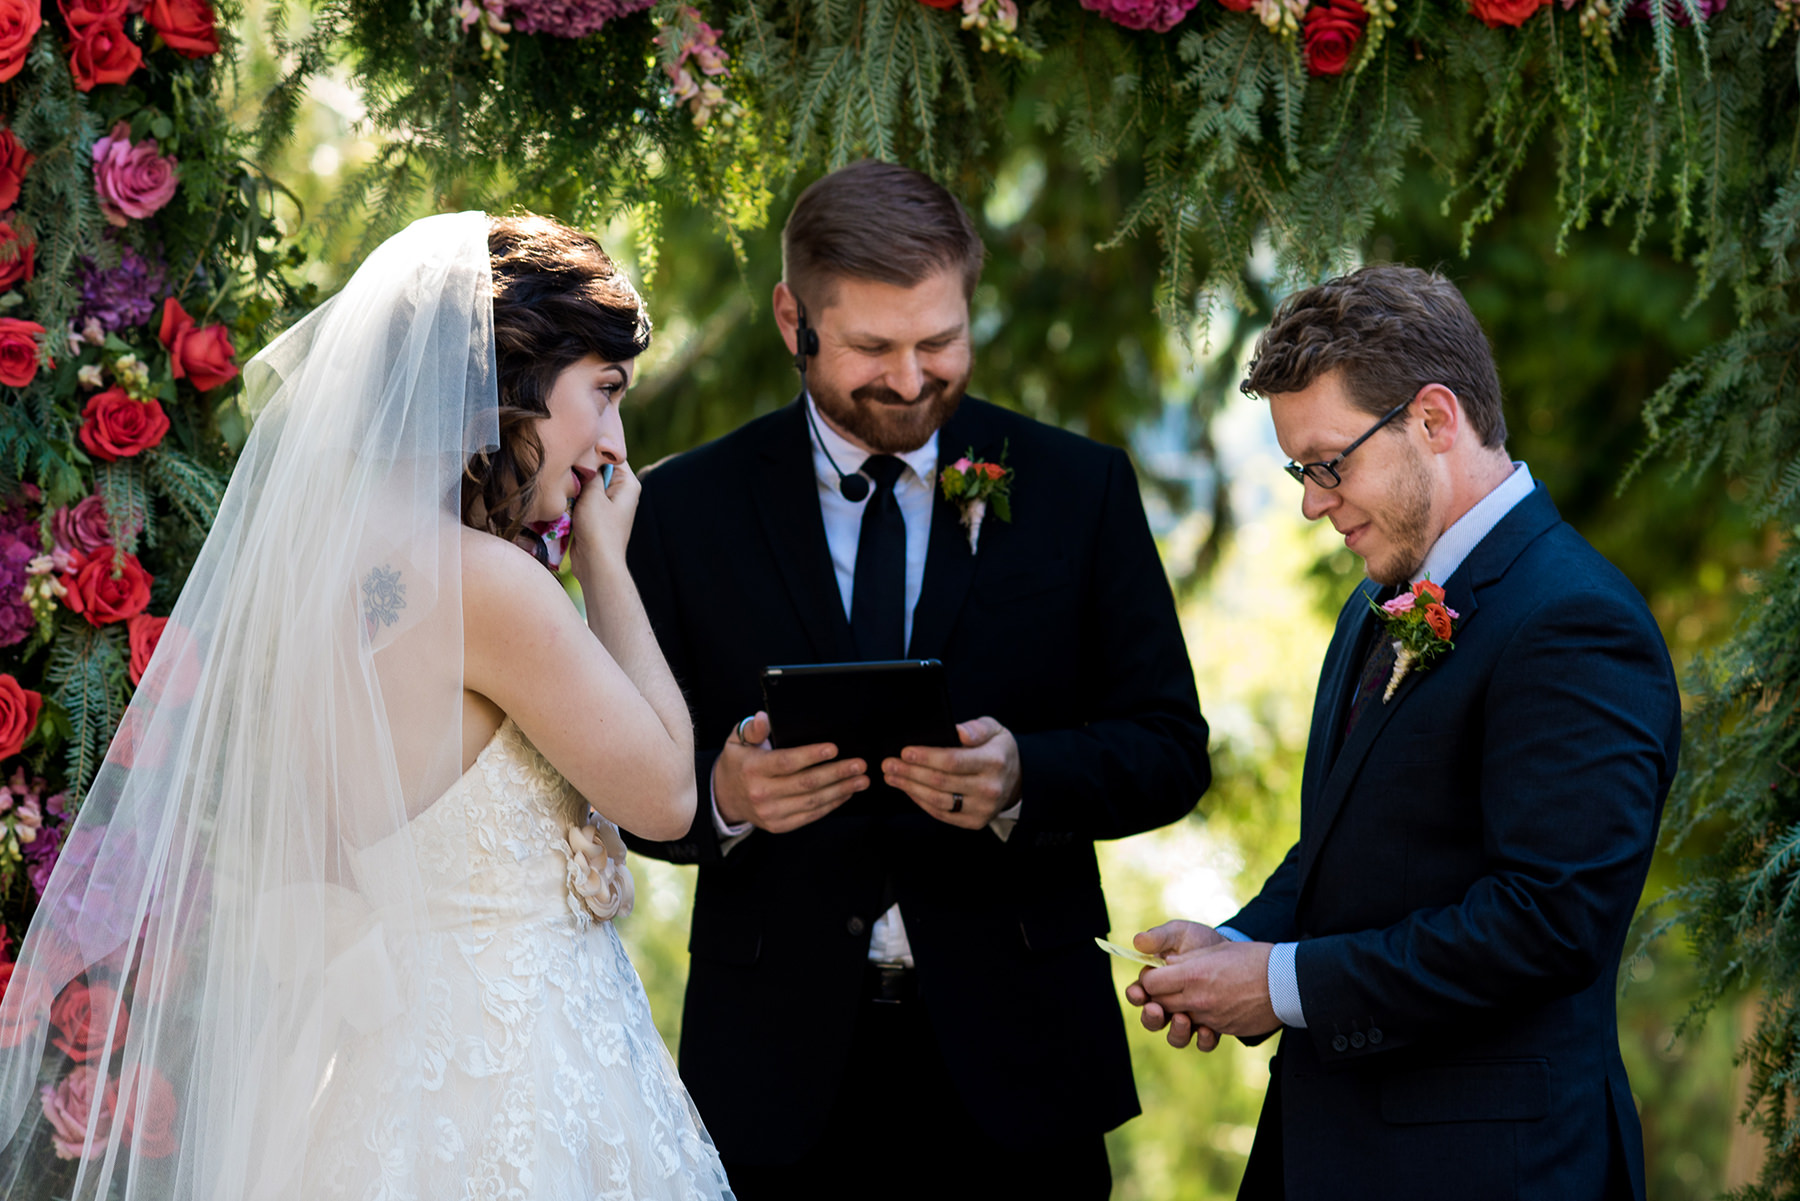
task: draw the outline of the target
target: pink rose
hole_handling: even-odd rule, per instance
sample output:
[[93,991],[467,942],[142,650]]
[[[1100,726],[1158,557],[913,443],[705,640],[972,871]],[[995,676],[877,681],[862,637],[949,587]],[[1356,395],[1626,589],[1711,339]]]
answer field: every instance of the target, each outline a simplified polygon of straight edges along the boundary
[[964,457],[959,459],[953,464],[953,468],[958,471],[966,474],[969,470],[972,464],[970,458]]
[[57,1158],[67,1160],[81,1158],[90,1121],[94,1123],[93,1151],[103,1152],[109,1139],[117,1087],[90,1065],[84,1064],[75,1068],[55,1086],[44,1085],[40,1094],[44,1115],[52,1130],[52,1145]]
[[103,502],[98,495],[90,495],[72,507],[58,507],[52,519],[52,534],[57,549],[76,554],[84,554],[112,544],[112,537],[109,522]]
[[1414,608],[1416,602],[1414,594],[1410,592],[1405,592],[1384,603],[1382,607],[1383,611],[1392,615],[1399,615],[1408,612]]
[[134,145],[129,142],[129,124],[120,121],[109,135],[96,141],[93,147],[95,187],[103,214],[111,224],[123,227],[129,218],[141,220],[150,217],[169,202],[177,188],[176,161],[172,156],[160,155],[155,139],[147,139]]
[[1082,7],[1098,13],[1124,27],[1138,30],[1149,29],[1159,33],[1166,33],[1178,25],[1193,7],[1197,0],[1081,0]]

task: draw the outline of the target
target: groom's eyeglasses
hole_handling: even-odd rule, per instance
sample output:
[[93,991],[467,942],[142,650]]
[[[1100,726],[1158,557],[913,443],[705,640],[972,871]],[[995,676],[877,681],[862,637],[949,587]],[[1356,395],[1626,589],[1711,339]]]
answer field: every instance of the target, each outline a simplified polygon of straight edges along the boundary
[[1284,464],[1284,470],[1299,483],[1309,479],[1322,488],[1335,489],[1341,484],[1339,465],[1359,446],[1410,406],[1412,398],[1389,410],[1373,425],[1340,453],[1329,460],[1318,461],[1301,464],[1291,461]]

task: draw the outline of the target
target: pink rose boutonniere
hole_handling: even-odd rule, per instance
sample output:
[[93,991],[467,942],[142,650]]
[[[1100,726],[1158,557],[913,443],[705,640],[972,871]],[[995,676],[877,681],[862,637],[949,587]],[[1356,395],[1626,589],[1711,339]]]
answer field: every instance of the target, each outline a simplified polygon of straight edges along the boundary
[[974,458],[972,450],[939,473],[939,485],[945,499],[959,505],[962,523],[967,530],[971,554],[977,554],[981,526],[990,509],[1002,521],[1011,522],[1010,488],[1015,472],[1005,465],[1006,452],[1003,448],[1000,462],[987,462]]
[[1384,703],[1391,699],[1403,679],[1415,668],[1422,671],[1454,646],[1451,636],[1458,613],[1443,604],[1444,590],[1427,579],[1414,584],[1409,592],[1404,592],[1383,604],[1370,604],[1395,646],[1396,661],[1382,698]]

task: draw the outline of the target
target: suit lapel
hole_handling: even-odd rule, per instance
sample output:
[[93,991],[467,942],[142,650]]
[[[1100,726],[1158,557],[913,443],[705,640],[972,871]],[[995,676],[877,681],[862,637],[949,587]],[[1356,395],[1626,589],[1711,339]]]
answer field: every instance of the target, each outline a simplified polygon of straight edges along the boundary
[[844,661],[856,658],[825,535],[802,399],[789,406],[769,427],[769,434],[760,452],[766,467],[751,491],[777,564],[819,661]]
[[[1411,670],[1389,701],[1372,700],[1336,756],[1321,769],[1322,779],[1309,779],[1304,787],[1300,876],[1302,897],[1319,853],[1363,765],[1387,725],[1425,678],[1432,673],[1456,670],[1455,649],[1426,671]],[[1499,579],[1525,547],[1561,520],[1542,483],[1533,492],[1512,509],[1476,547],[1444,584],[1446,605],[1458,613],[1454,638],[1463,638],[1477,614],[1479,590]],[[1335,741],[1345,713],[1343,672],[1360,670],[1361,655],[1352,655],[1349,662],[1340,661],[1335,697],[1326,738]],[[1372,612],[1363,620],[1380,631]]]
[[[931,525],[924,576],[914,614],[908,656],[921,659],[939,657],[960,614],[976,570],[977,556],[971,552],[958,505],[944,499],[934,478]],[[938,446],[939,471],[972,447],[979,458],[997,460],[1002,448],[983,443],[986,423],[967,401],[940,431]],[[990,547],[1003,523],[990,516],[982,528],[982,544]]]

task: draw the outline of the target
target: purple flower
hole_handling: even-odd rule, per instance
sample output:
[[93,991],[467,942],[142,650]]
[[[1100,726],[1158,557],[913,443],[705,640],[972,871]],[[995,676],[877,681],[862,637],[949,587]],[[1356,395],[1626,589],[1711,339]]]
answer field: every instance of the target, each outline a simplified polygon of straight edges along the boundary
[[23,503],[16,502],[0,511],[0,647],[15,645],[28,637],[36,627],[36,621],[24,595],[30,561],[42,552],[37,524],[28,514]]
[[55,545],[58,550],[84,554],[111,544],[111,532],[103,502],[98,495],[90,495],[71,507],[58,507],[52,519],[52,532]]
[[580,38],[599,30],[607,20],[616,19],[651,7],[653,0],[516,0],[508,6],[513,15],[512,26],[522,33],[543,33],[566,38]]
[[1124,27],[1137,30],[1148,29],[1158,33],[1166,33],[1180,23],[1198,0],[1081,0],[1082,7],[1098,13]]
[[152,319],[166,290],[166,268],[160,260],[148,260],[128,245],[120,249],[120,262],[115,268],[100,268],[92,258],[82,258],[82,304],[74,323],[80,327],[93,319],[107,332],[144,324]]
[[34,896],[41,898],[59,854],[63,832],[62,828],[46,822],[38,831],[36,838],[23,846],[23,855],[27,868],[27,877]]
[[[1675,24],[1686,27],[1692,23],[1685,7],[1679,0],[1663,0],[1664,11]],[[1695,0],[1695,6],[1703,20],[1709,21],[1726,7],[1727,0]],[[1651,20],[1652,12],[1649,0],[1634,0],[1627,9],[1627,16],[1644,20]]]

